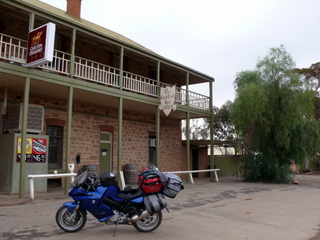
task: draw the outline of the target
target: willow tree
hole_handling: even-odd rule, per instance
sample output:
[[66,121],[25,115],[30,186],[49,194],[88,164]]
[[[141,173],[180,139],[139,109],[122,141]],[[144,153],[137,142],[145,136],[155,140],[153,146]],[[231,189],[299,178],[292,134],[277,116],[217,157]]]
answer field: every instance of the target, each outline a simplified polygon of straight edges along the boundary
[[295,64],[290,55],[286,51],[282,45],[278,48],[271,48],[267,56],[261,59],[257,62],[256,69],[252,71],[245,71],[238,73],[235,82],[236,96],[231,113],[232,121],[238,134],[242,139],[246,150],[246,154],[243,160],[244,177],[244,181],[283,182],[287,183],[291,181],[291,171],[288,166],[293,159],[297,164],[302,164],[307,156],[315,154],[319,143],[319,123],[314,119],[313,112],[313,103],[314,93],[306,83],[293,71]]
[[[320,123],[320,62],[318,62],[313,64],[308,68],[296,69],[295,68],[295,72],[296,72],[302,76],[307,83],[309,83],[312,89],[315,93],[314,102],[315,107],[314,112],[314,116]],[[320,147],[319,145],[318,154],[314,159],[311,160],[317,160],[318,167],[320,170]],[[309,170],[309,162],[307,158],[303,167],[305,171]]]

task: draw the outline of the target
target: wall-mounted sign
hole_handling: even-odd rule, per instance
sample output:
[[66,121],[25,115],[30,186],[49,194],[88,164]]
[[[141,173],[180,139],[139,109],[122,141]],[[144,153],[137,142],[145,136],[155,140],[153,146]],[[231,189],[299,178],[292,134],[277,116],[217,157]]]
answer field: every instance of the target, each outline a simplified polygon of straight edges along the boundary
[[[26,152],[25,161],[28,162],[35,162],[37,163],[46,162],[47,143],[47,139],[37,138],[26,138]],[[17,162],[21,162],[21,137],[17,137]]]
[[52,62],[53,58],[54,44],[56,25],[52,23],[49,23],[30,31],[28,35],[27,56],[27,61],[26,67],[34,67],[45,64],[45,63]]
[[176,109],[176,105],[174,104],[175,100],[175,91],[176,87],[174,86],[170,87],[168,86],[164,88],[162,87],[161,86],[160,93],[160,102],[159,109],[164,111],[165,115],[167,116],[170,114],[171,110],[175,111]]

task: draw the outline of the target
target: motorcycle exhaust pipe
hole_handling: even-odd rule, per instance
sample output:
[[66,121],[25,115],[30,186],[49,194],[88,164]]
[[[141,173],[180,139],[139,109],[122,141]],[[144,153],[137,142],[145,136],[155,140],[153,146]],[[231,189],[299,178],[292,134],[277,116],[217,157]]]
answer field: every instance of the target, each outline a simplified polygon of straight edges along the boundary
[[144,210],[141,214],[140,216],[136,215],[133,215],[131,219],[132,219],[133,222],[136,222],[141,220],[146,217],[150,216],[150,215],[147,210]]

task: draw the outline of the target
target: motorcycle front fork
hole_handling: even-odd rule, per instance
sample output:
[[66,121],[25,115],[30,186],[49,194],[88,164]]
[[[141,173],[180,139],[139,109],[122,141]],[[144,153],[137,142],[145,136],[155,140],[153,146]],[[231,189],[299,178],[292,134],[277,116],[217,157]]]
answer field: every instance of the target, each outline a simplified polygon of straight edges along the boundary
[[73,209],[73,213],[69,216],[68,221],[72,221],[73,219],[77,220],[78,213],[80,205],[78,203],[76,207],[76,208]]

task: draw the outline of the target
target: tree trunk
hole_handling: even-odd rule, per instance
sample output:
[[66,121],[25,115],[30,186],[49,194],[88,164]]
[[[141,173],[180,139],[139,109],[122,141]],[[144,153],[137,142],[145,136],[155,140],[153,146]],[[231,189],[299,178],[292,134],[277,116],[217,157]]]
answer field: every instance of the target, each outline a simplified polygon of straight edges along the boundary
[[304,165],[304,169],[302,170],[309,170],[309,161],[310,163],[309,158],[308,156],[305,160]]

